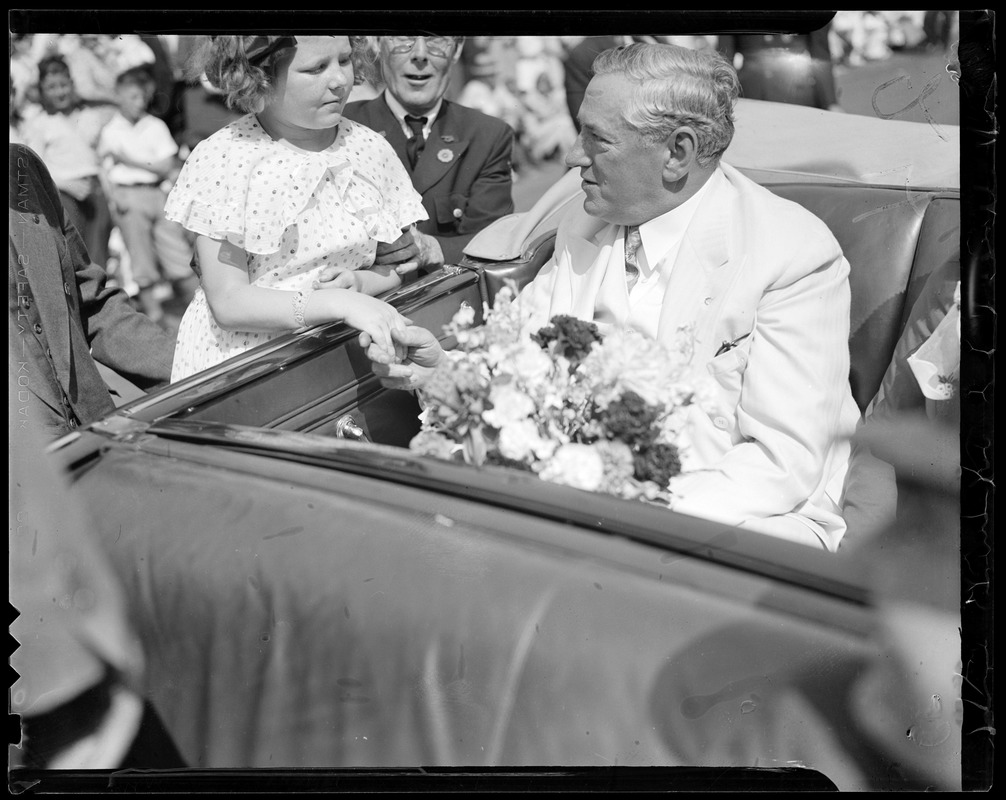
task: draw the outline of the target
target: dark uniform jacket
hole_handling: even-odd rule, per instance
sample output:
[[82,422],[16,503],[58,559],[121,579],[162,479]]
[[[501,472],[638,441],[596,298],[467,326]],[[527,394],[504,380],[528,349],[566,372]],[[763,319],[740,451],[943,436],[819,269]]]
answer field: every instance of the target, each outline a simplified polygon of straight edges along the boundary
[[79,234],[67,218],[49,172],[36,153],[23,145],[9,144],[9,335],[18,396],[17,421],[21,427],[29,426],[52,437],[111,412],[115,406],[95,362],[100,362],[143,389],[169,380],[174,342],[157,324],[131,307],[124,291],[106,286],[106,272],[91,261]]
[[620,40],[613,36],[588,36],[568,52],[564,65],[564,86],[568,110],[578,132],[580,127],[577,115],[585,95],[586,88],[593,76],[592,65],[596,57],[605,50],[620,45]]
[[416,225],[420,231],[439,240],[447,264],[456,263],[461,259],[463,249],[476,233],[495,220],[513,212],[511,158],[514,139],[514,129],[500,120],[473,109],[444,100],[414,170],[410,170],[406,153],[407,137],[382,95],[371,100],[351,103],[346,106],[343,116],[377,131],[390,143],[409,172],[415,189],[420,193],[429,219]]

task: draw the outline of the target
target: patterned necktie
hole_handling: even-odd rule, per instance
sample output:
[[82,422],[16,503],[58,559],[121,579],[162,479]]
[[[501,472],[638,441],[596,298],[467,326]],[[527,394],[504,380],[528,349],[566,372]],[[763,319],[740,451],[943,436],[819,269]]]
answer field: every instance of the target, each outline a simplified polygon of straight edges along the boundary
[[405,121],[410,130],[412,135],[408,140],[406,150],[411,168],[415,168],[416,164],[425,144],[425,140],[423,134],[423,129],[429,119],[426,117],[417,117],[406,114]]
[[626,228],[625,241],[625,262],[626,284],[629,291],[634,286],[639,276],[639,265],[637,259],[637,251],[641,244],[641,235],[637,226],[629,226]]

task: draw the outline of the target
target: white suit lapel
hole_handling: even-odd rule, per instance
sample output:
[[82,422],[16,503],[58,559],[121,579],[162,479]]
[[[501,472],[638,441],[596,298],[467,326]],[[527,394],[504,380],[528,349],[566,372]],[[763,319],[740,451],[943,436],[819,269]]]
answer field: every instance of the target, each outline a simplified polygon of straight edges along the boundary
[[559,314],[568,314],[590,321],[594,315],[594,309],[612,257],[614,241],[618,227],[584,215],[583,219],[569,229],[564,238],[564,249],[558,259],[556,276],[551,297],[549,317]]
[[693,326],[696,343],[696,357],[704,360],[712,357],[720,343],[714,340],[714,331],[728,290],[743,266],[744,255],[730,246],[734,233],[736,190],[722,174],[718,185],[703,198],[687,230],[670,273],[663,300],[657,338],[672,344],[682,326]]

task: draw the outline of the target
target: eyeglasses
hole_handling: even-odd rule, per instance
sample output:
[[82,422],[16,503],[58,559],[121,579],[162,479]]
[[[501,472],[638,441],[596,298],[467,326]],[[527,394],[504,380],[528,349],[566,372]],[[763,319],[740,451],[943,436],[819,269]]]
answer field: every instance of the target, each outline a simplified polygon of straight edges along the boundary
[[422,39],[425,43],[427,51],[432,55],[440,57],[448,57],[452,52],[455,42],[454,37],[434,36],[430,37],[422,36],[390,36],[386,38],[391,53],[399,54],[411,52],[416,44],[417,40]]

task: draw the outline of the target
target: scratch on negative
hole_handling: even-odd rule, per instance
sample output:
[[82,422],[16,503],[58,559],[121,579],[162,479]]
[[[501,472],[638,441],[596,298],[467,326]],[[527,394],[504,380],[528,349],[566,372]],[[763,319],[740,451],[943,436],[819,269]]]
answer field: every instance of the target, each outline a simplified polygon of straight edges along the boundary
[[555,597],[556,587],[551,587],[540,599],[527,619],[521,632],[508,667],[496,722],[490,741],[489,757],[486,763],[492,765],[498,763],[515,701],[518,685],[525,668],[530,649],[535,639],[535,633],[539,623]]
[[303,526],[295,526],[276,533],[263,536],[263,540],[273,539],[279,537],[292,535],[303,531],[304,530]]
[[[917,200],[910,195],[906,199],[884,205],[858,215],[851,220],[854,224],[873,215],[895,208],[907,205],[918,211]],[[923,193],[917,196],[919,198],[931,198],[933,193]]]
[[871,99],[874,110],[880,118],[891,119],[904,113],[917,105],[921,108],[929,125],[942,140],[949,141],[947,137],[933,119],[923,100],[936,91],[943,76],[937,74],[924,86],[919,96],[897,111],[891,112],[884,112],[879,108],[878,99],[881,92],[890,86],[901,81],[906,81],[910,90],[911,86],[911,78],[905,75],[900,75],[878,86]]

